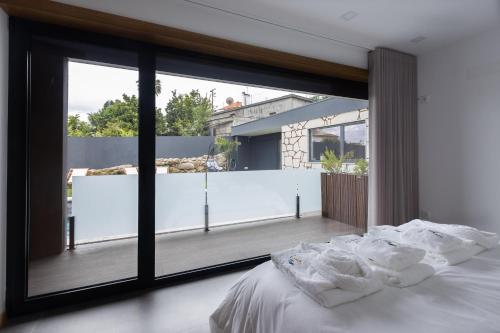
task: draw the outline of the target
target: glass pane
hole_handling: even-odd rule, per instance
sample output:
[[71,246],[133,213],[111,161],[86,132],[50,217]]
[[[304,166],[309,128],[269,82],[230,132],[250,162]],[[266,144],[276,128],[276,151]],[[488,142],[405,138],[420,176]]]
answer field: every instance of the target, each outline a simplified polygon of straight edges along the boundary
[[[298,121],[297,112],[308,112],[307,106],[322,102],[325,117],[330,116],[334,101],[325,96],[316,96],[303,92],[294,92],[191,77],[186,77],[164,72],[156,72],[157,88],[156,189],[156,277],[259,256],[296,245],[300,241],[325,242],[336,232],[349,232],[349,227],[321,216],[320,164],[309,161],[309,129],[324,126],[324,120],[315,113],[317,118]],[[300,197],[300,219],[296,219],[297,193]]]
[[353,159],[364,159],[366,156],[366,123],[359,123],[357,124],[346,125],[344,128],[344,150],[345,154],[352,152]]
[[311,157],[313,161],[321,161],[321,155],[328,149],[334,152],[337,157],[340,157],[341,153],[341,129],[338,125],[334,127],[316,128],[311,130],[312,139],[311,137],[312,153]]
[[[138,70],[133,68],[126,69],[104,64],[91,64],[64,58],[67,74],[67,82],[63,82],[60,89],[67,85],[67,98],[60,114],[62,129],[56,129],[61,137],[64,152],[61,164],[63,176],[58,178],[63,181],[55,185],[63,188],[62,219],[32,220],[31,233],[28,292],[30,296],[88,286],[137,276],[138,164]],[[39,164],[33,164],[32,168],[42,167]],[[54,224],[56,228],[46,228]],[[38,115],[42,120],[45,115]]]

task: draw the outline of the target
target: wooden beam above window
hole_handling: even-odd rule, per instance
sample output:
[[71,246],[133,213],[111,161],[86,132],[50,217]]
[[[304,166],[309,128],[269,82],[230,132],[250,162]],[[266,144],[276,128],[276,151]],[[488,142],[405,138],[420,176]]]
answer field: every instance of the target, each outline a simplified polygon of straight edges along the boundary
[[85,30],[129,38],[161,45],[223,57],[278,67],[290,70],[362,82],[368,82],[368,71],[364,69],[311,58],[223,39],[121,16],[45,0],[0,0],[0,5],[9,15],[32,20]]

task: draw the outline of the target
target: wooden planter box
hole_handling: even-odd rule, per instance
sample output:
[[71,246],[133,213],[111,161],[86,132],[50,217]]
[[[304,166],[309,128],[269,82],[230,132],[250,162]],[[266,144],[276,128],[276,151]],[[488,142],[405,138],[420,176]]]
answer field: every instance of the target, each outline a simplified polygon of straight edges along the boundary
[[360,176],[348,174],[333,174],[321,173],[321,180],[322,216],[333,219],[346,224],[351,225],[364,231],[367,231],[368,193],[368,176]]

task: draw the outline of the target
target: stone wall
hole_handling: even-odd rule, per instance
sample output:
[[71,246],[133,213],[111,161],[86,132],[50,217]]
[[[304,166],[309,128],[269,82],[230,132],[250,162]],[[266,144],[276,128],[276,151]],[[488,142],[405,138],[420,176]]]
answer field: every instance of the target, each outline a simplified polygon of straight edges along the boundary
[[[203,155],[198,157],[182,158],[162,158],[156,159],[156,168],[165,168],[166,173],[186,173],[205,172],[207,168],[206,163],[207,159],[207,155]],[[123,175],[130,174],[131,169],[136,172],[138,171],[138,167],[131,164],[126,164],[124,165],[120,165],[107,168],[97,169],[87,169],[83,170],[85,176],[117,175]],[[218,154],[214,156],[214,158],[219,166],[225,167],[226,163],[226,157],[222,154]],[[72,177],[74,169],[70,169],[67,176],[68,185],[72,183]]]
[[310,143],[309,134],[310,129],[343,124],[361,121],[365,121],[367,128],[366,153],[367,160],[369,155],[368,146],[368,110],[358,110],[301,122],[282,126],[282,146],[281,153],[282,169],[293,168],[321,168],[320,162],[312,162],[309,158]]
[[[168,167],[168,173],[186,173],[205,172],[207,169],[206,161],[207,163],[207,154],[199,157],[185,158],[162,158],[156,160],[156,167]],[[226,164],[226,157],[222,154],[218,154],[214,156],[214,158],[219,166],[224,167]]]

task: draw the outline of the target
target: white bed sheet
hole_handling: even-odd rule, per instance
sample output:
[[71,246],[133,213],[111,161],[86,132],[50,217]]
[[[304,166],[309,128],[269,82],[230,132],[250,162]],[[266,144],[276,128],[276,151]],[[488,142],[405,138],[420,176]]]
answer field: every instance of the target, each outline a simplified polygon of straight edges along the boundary
[[392,333],[431,333],[435,332],[478,333],[500,332],[500,247],[482,253],[459,265],[436,267],[436,275],[415,286],[401,289],[387,286],[381,291],[356,301],[328,309],[320,306],[294,286],[284,275],[269,262],[263,263],[247,273],[231,288],[223,302],[210,318],[211,333],[295,333],[349,332],[354,333],[379,332]]

